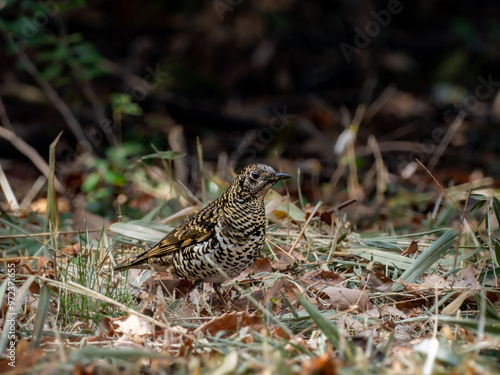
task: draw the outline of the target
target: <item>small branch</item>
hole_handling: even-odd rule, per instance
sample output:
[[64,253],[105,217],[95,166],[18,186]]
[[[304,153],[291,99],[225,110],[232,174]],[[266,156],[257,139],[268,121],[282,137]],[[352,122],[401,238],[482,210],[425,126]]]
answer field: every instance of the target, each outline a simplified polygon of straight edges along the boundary
[[36,82],[37,82],[44,92],[64,118],[69,127],[75,136],[80,145],[86,153],[92,151],[92,147],[78,121],[70,109],[57,93],[48,81],[42,78],[37,68],[23,50],[19,49],[17,54],[20,61]]
[[[0,127],[0,137],[1,137],[7,140],[17,149],[23,154],[30,159],[33,163],[48,180],[49,176],[49,166],[36,150],[19,137],[13,132],[3,127]],[[54,176],[54,180],[56,191],[64,195],[66,191],[62,183]]]

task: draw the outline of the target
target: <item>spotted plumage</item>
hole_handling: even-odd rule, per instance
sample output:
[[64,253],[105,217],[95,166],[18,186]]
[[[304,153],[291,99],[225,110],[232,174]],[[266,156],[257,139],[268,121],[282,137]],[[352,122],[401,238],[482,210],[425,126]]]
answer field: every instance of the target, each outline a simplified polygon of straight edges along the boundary
[[115,267],[116,271],[148,263],[156,269],[166,271],[175,276],[198,282],[220,283],[227,279],[219,270],[220,268],[229,279],[235,277],[255,262],[262,250],[265,236],[265,217],[264,196],[278,180],[292,178],[287,174],[277,172],[269,166],[262,164],[251,164],[242,170],[231,184],[226,192],[171,232],[152,248],[139,255],[126,264]]

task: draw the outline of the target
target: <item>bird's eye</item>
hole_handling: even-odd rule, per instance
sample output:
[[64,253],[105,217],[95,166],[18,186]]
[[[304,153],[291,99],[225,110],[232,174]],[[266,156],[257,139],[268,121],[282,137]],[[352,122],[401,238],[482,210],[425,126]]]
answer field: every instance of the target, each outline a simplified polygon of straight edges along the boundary
[[260,175],[258,172],[252,172],[251,175],[251,177],[255,180],[259,179]]

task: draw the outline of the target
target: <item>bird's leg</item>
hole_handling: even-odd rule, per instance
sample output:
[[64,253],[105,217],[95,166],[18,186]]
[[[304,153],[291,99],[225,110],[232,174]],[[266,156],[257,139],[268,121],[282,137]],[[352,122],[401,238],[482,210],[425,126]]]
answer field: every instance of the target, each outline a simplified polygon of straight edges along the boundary
[[221,285],[221,283],[214,283],[212,284],[215,291],[218,296],[218,297],[223,305],[224,307],[226,304],[226,302],[223,296],[223,291]]
[[202,281],[200,281],[196,283],[196,287],[198,290],[200,294],[200,298],[203,306],[207,312],[210,312],[211,310],[209,307],[205,298],[204,291],[204,282]]

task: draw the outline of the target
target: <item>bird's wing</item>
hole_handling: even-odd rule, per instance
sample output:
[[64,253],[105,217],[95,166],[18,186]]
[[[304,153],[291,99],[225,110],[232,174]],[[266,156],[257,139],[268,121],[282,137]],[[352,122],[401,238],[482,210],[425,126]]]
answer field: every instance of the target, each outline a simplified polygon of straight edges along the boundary
[[173,230],[151,249],[146,251],[139,255],[126,265],[117,267],[117,270],[148,262],[149,259],[162,257],[181,248],[203,242],[207,240],[215,234],[215,227],[217,223],[223,220],[223,210],[215,204],[211,204],[190,219]]

